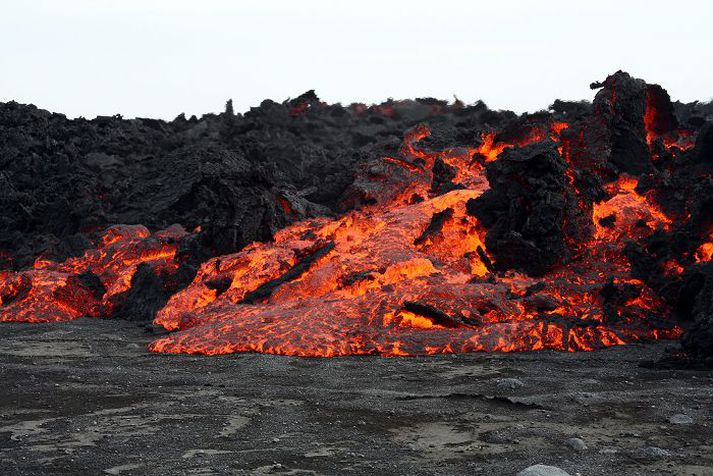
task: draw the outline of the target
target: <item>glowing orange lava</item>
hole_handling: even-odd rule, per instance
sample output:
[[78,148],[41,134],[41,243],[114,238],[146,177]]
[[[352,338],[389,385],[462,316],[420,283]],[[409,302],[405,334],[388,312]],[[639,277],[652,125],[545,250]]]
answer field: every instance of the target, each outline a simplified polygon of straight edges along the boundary
[[661,113],[657,108],[654,94],[649,91],[647,93],[645,114],[643,118],[646,135],[646,142],[650,147],[656,140],[661,139],[665,148],[674,153],[687,150],[691,148],[695,145],[695,137],[691,132],[685,129],[675,128],[668,130],[662,130],[658,123],[662,122]]
[[[271,242],[251,244],[238,253],[212,258],[202,264],[190,286],[174,294],[153,322],[172,332],[149,345],[152,352],[219,354],[249,351],[288,355],[324,357],[371,354],[397,356],[486,351],[516,351],[543,350],[584,351],[646,339],[677,338],[682,329],[664,318],[671,314],[662,300],[642,281],[633,277],[624,242],[646,238],[657,230],[668,231],[674,223],[632,176],[622,175],[604,186],[607,198],[595,203],[574,187],[583,172],[570,164],[570,151],[579,145],[574,132],[559,138],[569,124],[549,121],[529,122],[514,134],[482,132],[479,145],[431,151],[422,144],[431,131],[421,124],[407,132],[399,152],[378,161],[373,170],[384,171],[366,205],[335,218],[322,217],[295,223],[275,233]],[[543,141],[554,141],[565,162],[557,160],[562,184],[567,180],[586,216],[588,235],[590,210],[594,228],[593,237],[566,244],[572,257],[538,278],[512,271],[497,273],[485,243],[486,229],[465,207],[487,190],[486,165],[501,158],[504,150]],[[117,225],[106,230],[85,254],[60,263],[40,257],[28,271],[0,271],[0,320],[34,322],[68,320],[83,316],[106,317],[120,307],[140,266],[146,264],[155,275],[171,276],[179,269],[178,243],[187,233],[178,225],[153,234],[141,225]],[[673,140],[680,150],[685,133],[656,135],[656,111],[650,105],[644,119],[648,142]],[[713,254],[713,237],[709,237],[694,252],[695,261],[710,261]],[[662,264],[664,274],[679,276],[684,269],[673,259]],[[307,114],[311,102],[297,103],[292,115]],[[289,201],[278,197],[278,204],[287,214],[293,213]],[[559,188],[548,196],[554,203],[568,193]],[[376,111],[388,116],[394,111]]]
[[[539,279],[512,272],[495,275],[488,269],[491,259],[484,244],[485,231],[475,218],[466,213],[465,203],[488,189],[482,167],[469,158],[479,151],[487,161],[496,160],[500,151],[515,144],[496,143],[495,136],[484,135],[480,148],[436,152],[418,147],[418,141],[429,134],[427,128],[415,128],[405,139],[400,156],[383,159],[413,175],[412,186],[391,195],[392,200],[353,211],[337,219],[323,218],[296,223],[276,233],[273,242],[253,244],[239,253],[215,258],[203,264],[191,286],[174,295],[156,317],[155,323],[175,332],[151,343],[150,351],[216,354],[251,351],[287,355],[327,357],[360,354],[396,356],[482,351],[517,351],[551,349],[571,351],[588,350],[650,338],[675,338],[682,332],[676,325],[654,326],[648,318],[666,307],[644,283],[632,277],[629,263],[623,252],[623,236],[629,236],[642,220],[651,228],[668,226],[671,222],[644,197],[636,193],[636,180],[625,176],[609,186],[612,198],[595,206],[595,220],[607,218],[585,254]],[[440,195],[428,194],[435,159],[440,159],[457,169],[455,181],[462,187]],[[414,203],[408,199],[416,192],[427,199]],[[552,126],[553,136],[566,126]],[[547,137],[540,132],[529,137]]]
[[155,274],[174,273],[179,264],[174,259],[178,240],[187,233],[179,226],[174,226],[153,235],[142,225],[118,225],[109,228],[102,234],[97,248],[88,250],[80,257],[68,259],[61,263],[43,259],[37,259],[32,270],[0,272],[0,321],[43,322],[69,320],[84,316],[109,316],[126,291],[130,290],[132,278],[140,264],[150,265]]
[[515,146],[522,146],[541,141],[548,138],[558,142],[560,134],[563,130],[569,127],[569,123],[564,122],[555,121],[551,123],[548,131],[543,127],[530,127],[524,137],[511,143],[503,141],[497,139],[497,134],[492,131],[486,131],[481,134],[481,144],[476,151],[485,158],[485,162],[491,162],[497,159],[498,155],[507,148]]
[[607,185],[607,189],[612,196],[609,200],[594,204],[593,215],[595,226],[595,238],[616,241],[623,236],[630,237],[643,237],[658,228],[665,230],[669,228],[672,222],[652,201],[635,191],[639,181],[635,178],[622,174],[618,180]]
[[705,262],[713,260],[713,241],[709,241],[711,242],[706,242],[700,245],[700,247],[696,250],[695,254],[695,258],[697,262]]

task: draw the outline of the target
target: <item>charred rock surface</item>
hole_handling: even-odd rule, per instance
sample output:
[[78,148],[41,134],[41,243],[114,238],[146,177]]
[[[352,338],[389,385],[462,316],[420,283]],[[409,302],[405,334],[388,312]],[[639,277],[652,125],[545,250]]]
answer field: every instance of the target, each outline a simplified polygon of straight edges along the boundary
[[565,262],[570,255],[569,242],[583,240],[583,234],[591,228],[576,201],[574,191],[569,185],[565,172],[568,166],[558,153],[554,143],[545,142],[518,148],[504,150],[497,160],[487,165],[486,172],[491,188],[479,197],[469,201],[467,205],[468,212],[476,217],[488,229],[485,244],[495,258],[495,266],[500,270],[513,269],[522,270],[533,276],[541,276],[555,264]]
[[187,118],[182,115],[170,122],[148,119],[124,120],[119,116],[69,120],[64,116],[13,102],[0,104],[0,265],[27,268],[39,254],[59,260],[78,255],[91,246],[90,233],[114,224],[141,224],[154,231],[178,222],[188,230],[200,228],[195,260],[239,250],[249,242],[269,240],[273,233],[292,221],[327,213],[337,208],[338,198],[353,181],[356,165],[376,156],[392,144],[399,144],[404,130],[429,117],[448,114],[448,121],[460,120],[449,113],[455,108],[442,101],[426,100],[391,102],[374,107],[325,105],[312,92],[281,104],[268,100],[243,115],[234,115],[231,104],[224,113]]

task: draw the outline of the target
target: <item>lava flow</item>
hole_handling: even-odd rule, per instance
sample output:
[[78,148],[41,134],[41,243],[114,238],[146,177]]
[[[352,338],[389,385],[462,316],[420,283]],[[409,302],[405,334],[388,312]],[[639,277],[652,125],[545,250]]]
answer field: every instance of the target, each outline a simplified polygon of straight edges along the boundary
[[[386,157],[384,162],[412,174],[407,186],[388,195],[388,200],[336,218],[300,222],[277,233],[272,243],[256,243],[239,253],[214,258],[202,265],[192,285],[173,296],[154,322],[175,332],[150,344],[151,351],[214,354],[252,351],[277,354],[325,357],[360,354],[395,356],[483,351],[515,351],[553,349],[572,351],[589,350],[650,338],[672,338],[680,335],[680,329],[671,323],[650,319],[666,307],[642,281],[633,278],[619,238],[643,218],[651,229],[667,227],[669,220],[632,190],[635,185],[627,176],[611,187],[611,198],[595,207],[594,218],[604,222],[590,242],[588,252],[538,278],[514,271],[496,273],[486,245],[486,229],[468,209],[468,203],[479,198],[488,188],[484,165],[499,158],[493,156],[494,136],[485,136],[481,146],[440,152],[417,147],[417,142],[428,136],[428,129],[419,126],[406,135],[400,158]],[[438,159],[454,169],[454,189],[438,195],[427,187],[434,182],[434,165]],[[499,143],[496,149],[501,152],[515,144]],[[565,127],[560,124],[551,127],[555,136]],[[532,142],[548,136],[533,133]]]
[[[8,211],[0,224],[11,229],[0,242],[0,321],[47,322],[90,316],[150,320],[169,331],[149,345],[152,352],[211,354],[249,352],[322,357],[361,355],[405,356],[484,351],[586,351],[648,339],[682,338],[682,346],[694,356],[711,356],[713,276],[713,129],[704,106],[673,103],[664,89],[618,72],[591,86],[599,90],[592,103],[554,102],[551,111],[520,115],[434,100],[392,101],[375,107],[327,105],[311,91],[282,105],[267,101],[244,116],[235,116],[229,103],[224,115],[207,117],[200,128],[194,120],[176,119],[160,143],[181,145],[169,155],[137,154],[118,162],[101,147],[77,161],[75,177],[98,177],[83,184],[82,207],[35,236],[48,207],[71,205],[60,185],[46,187],[53,198],[19,192],[29,187],[22,166],[12,176],[25,188],[5,186],[0,198]],[[124,219],[157,229],[174,222],[180,224],[152,234],[142,225],[114,225],[98,236],[81,230]],[[193,141],[208,127],[201,155],[194,157]],[[49,258],[80,247],[87,250],[62,262]],[[34,148],[7,156],[33,157]],[[151,137],[163,129],[146,124]]]
[[39,322],[64,321],[84,316],[99,317],[112,315],[121,304],[132,285],[132,281],[140,265],[148,266],[155,275],[171,275],[177,270],[178,264],[175,258],[178,240],[187,234],[180,226],[174,226],[151,235],[147,229],[140,225],[118,225],[105,230],[99,238],[97,247],[86,251],[82,256],[68,259],[61,263],[39,258],[35,261],[33,269],[20,271],[0,271],[0,321]]

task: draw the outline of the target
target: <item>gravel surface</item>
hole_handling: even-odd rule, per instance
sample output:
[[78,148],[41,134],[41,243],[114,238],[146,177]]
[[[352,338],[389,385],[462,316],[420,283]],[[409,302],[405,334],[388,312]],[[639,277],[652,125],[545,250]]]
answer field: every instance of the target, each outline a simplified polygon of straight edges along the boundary
[[[123,321],[81,319],[68,323],[32,325],[2,324],[0,333],[0,474],[350,474],[454,474],[513,475],[535,464],[553,465],[572,475],[651,474],[713,475],[713,371],[655,370],[638,365],[658,358],[668,344],[664,342],[615,348],[591,353],[476,354],[417,358],[374,358],[305,359],[253,354],[212,357],[149,354],[144,350],[152,335],[145,328]],[[578,437],[587,447],[576,449],[566,442]]]

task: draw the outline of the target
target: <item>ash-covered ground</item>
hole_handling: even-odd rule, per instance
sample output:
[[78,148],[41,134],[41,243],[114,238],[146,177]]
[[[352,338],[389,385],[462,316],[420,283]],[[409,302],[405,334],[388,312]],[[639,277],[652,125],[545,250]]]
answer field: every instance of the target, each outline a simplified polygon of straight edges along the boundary
[[459,474],[508,475],[536,463],[558,466],[572,475],[713,475],[713,414],[713,372],[645,368],[640,364],[657,360],[668,343],[633,345],[586,353],[543,352],[508,354],[477,354],[406,358],[361,357],[310,359],[252,354],[211,357],[148,354],[144,349],[152,336],[133,322],[81,319],[67,323],[0,325],[0,473],[23,475],[46,474],[264,474],[371,474],[448,475]]

